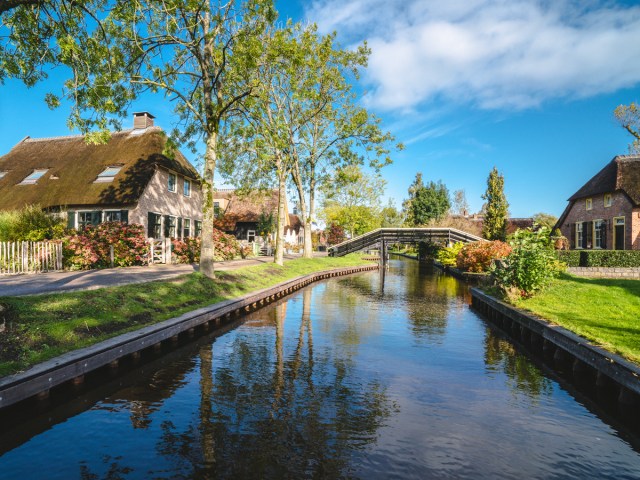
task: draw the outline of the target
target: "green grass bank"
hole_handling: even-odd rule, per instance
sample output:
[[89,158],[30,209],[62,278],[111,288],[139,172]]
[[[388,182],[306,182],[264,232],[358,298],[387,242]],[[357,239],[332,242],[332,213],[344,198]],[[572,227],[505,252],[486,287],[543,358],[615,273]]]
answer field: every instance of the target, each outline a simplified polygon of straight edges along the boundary
[[330,269],[370,264],[359,255],[354,254],[335,259],[331,257],[291,260],[283,266],[267,264],[243,268],[228,272],[218,272],[215,280],[196,273],[182,276],[166,281],[136,284],[86,291],[22,297],[0,297],[0,323],[4,319],[4,331],[0,332],[0,377],[21,371],[31,366],[64,353],[91,345],[111,337],[171,318],[199,308],[242,296],[251,292],[266,288],[296,277]]
[[532,312],[543,318],[570,330],[596,344],[601,346],[640,365],[640,280],[591,279],[562,274],[549,288],[529,299],[521,299],[513,302],[515,306]]

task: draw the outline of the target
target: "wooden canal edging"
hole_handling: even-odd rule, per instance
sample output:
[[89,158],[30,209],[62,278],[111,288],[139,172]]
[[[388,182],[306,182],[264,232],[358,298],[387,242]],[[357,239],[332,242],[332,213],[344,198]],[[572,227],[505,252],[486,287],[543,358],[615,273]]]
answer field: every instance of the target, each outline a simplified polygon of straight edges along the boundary
[[582,337],[560,326],[552,324],[529,313],[513,307],[475,288],[471,288],[472,307],[517,339],[534,347],[541,349],[545,356],[552,357],[555,363],[569,365],[574,376],[588,379],[598,387],[617,388],[619,405],[636,407],[640,402],[640,367],[619,356],[591,343]]
[[295,278],[275,286],[260,290],[236,299],[225,301],[189,312],[180,316],[147,326],[135,331],[120,335],[91,346],[70,352],[34,366],[27,371],[0,379],[0,409],[4,408],[35,396],[46,398],[50,390],[67,382],[77,385],[82,383],[86,374],[106,366],[117,367],[119,361],[125,357],[139,358],[141,351],[161,346],[162,342],[177,342],[179,334],[193,335],[196,328],[207,330],[228,322],[231,318],[262,307],[314,282],[329,278],[378,269],[378,264],[357,267],[348,267],[315,273]]

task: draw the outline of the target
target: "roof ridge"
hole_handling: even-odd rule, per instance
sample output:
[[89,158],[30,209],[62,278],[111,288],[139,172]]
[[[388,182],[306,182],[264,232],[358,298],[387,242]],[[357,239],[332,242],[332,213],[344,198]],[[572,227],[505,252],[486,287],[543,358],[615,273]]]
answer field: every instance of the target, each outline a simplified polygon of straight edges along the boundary
[[624,155],[617,155],[614,160],[628,160],[630,159],[635,160],[639,160],[640,158],[640,154],[626,154]]
[[[20,143],[33,143],[56,140],[68,140],[82,138],[86,136],[83,134],[74,134],[72,135],[68,135],[48,137],[43,137],[33,138],[28,136],[23,139]],[[138,130],[153,131],[162,131],[162,128],[158,126],[152,126],[144,129],[135,129],[131,128],[118,131],[111,132],[111,136],[129,134],[133,132]]]

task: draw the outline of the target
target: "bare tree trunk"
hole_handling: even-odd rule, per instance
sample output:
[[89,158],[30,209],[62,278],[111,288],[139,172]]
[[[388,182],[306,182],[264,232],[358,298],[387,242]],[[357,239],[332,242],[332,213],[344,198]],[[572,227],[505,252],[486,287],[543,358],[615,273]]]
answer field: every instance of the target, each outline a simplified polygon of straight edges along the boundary
[[202,186],[202,197],[203,219],[201,245],[200,272],[208,278],[215,278],[214,263],[214,252],[213,235],[214,221],[213,202],[214,174],[216,162],[216,151],[217,133],[212,133],[207,140],[205,156],[204,174],[204,178]]
[[307,210],[305,194],[299,168],[299,164],[296,160],[295,166],[292,172],[292,177],[298,193],[301,221],[303,229],[304,239],[303,254],[303,258],[312,258],[311,222],[311,215],[308,215]]
[[[309,226],[308,230],[305,226],[304,236],[305,248],[305,258],[311,258],[312,256],[312,223],[315,217],[315,190],[316,186],[315,173],[315,166],[312,164],[310,167],[309,204],[309,208],[308,223]],[[309,246],[309,256],[307,257],[306,255],[307,243]]]

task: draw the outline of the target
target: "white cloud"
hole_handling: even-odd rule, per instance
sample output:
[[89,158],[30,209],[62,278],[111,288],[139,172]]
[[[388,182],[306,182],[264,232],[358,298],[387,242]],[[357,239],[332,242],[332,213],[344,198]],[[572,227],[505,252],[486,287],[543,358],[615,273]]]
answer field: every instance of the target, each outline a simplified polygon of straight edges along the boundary
[[337,30],[343,41],[355,43],[367,40],[372,50],[368,68],[364,76],[368,89],[367,100],[371,105],[388,110],[410,110],[430,101],[444,99],[462,104],[469,103],[484,109],[523,109],[537,106],[546,101],[559,98],[581,98],[633,86],[640,83],[640,8],[591,1],[557,0],[546,2],[530,0],[384,0],[316,0],[307,11],[307,17],[319,24],[321,31]]

